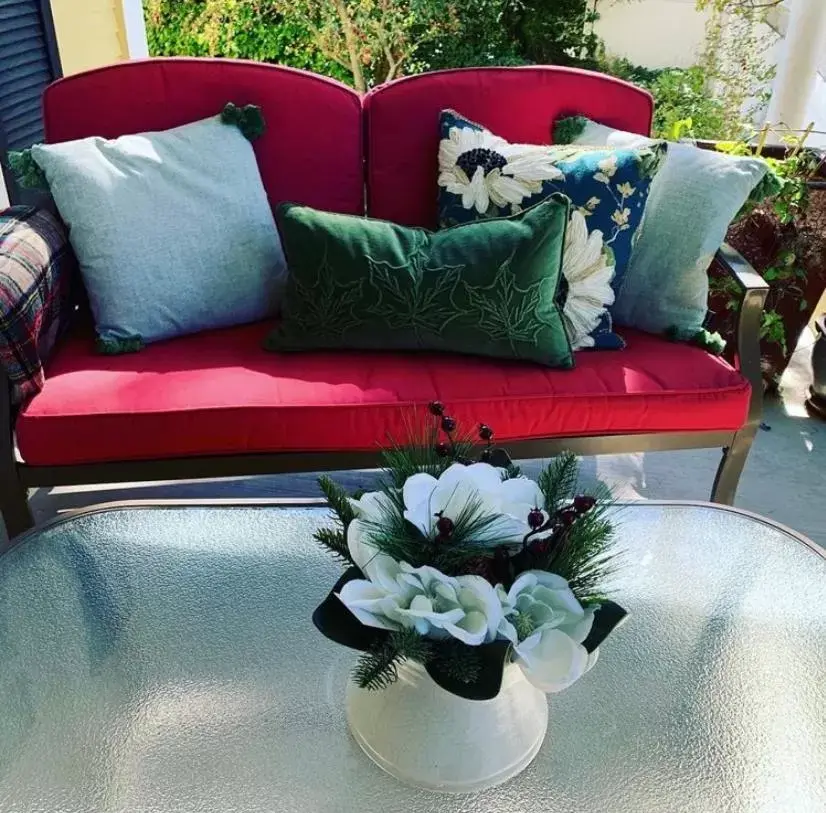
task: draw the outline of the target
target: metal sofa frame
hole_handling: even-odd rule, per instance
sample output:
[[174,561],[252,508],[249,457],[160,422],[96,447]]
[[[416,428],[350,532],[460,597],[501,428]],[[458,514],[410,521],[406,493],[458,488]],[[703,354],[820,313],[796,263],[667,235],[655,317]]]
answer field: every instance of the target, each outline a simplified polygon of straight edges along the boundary
[[[34,522],[28,503],[28,488],[39,487],[156,480],[212,478],[377,467],[380,463],[378,451],[246,454],[67,465],[32,466],[19,459],[15,449],[14,432],[15,412],[11,406],[9,382],[0,369],[0,509],[10,539],[32,527]],[[761,419],[763,394],[759,342],[762,312],[769,287],[740,254],[725,244],[718,253],[717,260],[740,289],[741,297],[737,325],[737,349],[740,372],[751,384],[751,397],[746,423],[737,431],[705,431],[575,437],[545,438],[507,444],[514,459],[550,457],[566,449],[580,455],[587,455],[722,447],[722,455],[711,493],[711,501],[729,505],[733,503],[740,476]]]

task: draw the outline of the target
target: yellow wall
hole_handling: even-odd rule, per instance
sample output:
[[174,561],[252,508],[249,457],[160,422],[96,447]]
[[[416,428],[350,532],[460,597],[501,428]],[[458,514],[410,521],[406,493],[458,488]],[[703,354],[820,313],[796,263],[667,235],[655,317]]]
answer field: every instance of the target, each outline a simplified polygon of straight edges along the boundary
[[128,57],[121,0],[51,0],[52,12],[64,76],[129,58]]

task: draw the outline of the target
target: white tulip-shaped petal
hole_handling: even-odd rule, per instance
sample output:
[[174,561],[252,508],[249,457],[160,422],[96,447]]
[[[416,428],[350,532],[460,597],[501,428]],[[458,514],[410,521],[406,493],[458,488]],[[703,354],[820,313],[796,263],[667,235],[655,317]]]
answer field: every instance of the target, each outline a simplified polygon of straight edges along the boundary
[[355,519],[350,522],[347,531],[347,542],[350,555],[356,565],[370,580],[387,588],[395,583],[395,577],[398,571],[398,563],[391,557],[381,553],[371,541],[372,527],[366,520]]
[[536,632],[514,648],[514,660],[522,669],[527,679],[535,686],[544,692],[553,693],[561,691],[568,687],[581,677],[589,669],[589,654],[585,648],[559,629],[544,629]]
[[400,622],[392,620],[390,616],[394,614],[395,602],[388,592],[369,581],[363,580],[350,580],[337,595],[342,602],[361,623],[367,626],[390,630],[398,630],[401,626]]

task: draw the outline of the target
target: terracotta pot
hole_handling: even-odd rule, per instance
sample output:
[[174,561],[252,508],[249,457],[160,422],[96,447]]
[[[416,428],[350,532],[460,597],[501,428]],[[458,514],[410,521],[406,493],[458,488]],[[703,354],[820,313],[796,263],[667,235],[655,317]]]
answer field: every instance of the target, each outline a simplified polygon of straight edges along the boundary
[[352,681],[348,682],[346,697],[347,720],[354,739],[377,765],[396,778],[408,784],[449,793],[466,793],[479,791],[501,783],[517,775],[532,762],[544,741],[548,719],[547,696],[529,683],[518,666],[511,664],[505,668],[501,692],[493,700],[477,701],[460,698],[435,684],[421,665],[407,660],[398,668],[399,680],[383,690],[371,691],[358,688]]

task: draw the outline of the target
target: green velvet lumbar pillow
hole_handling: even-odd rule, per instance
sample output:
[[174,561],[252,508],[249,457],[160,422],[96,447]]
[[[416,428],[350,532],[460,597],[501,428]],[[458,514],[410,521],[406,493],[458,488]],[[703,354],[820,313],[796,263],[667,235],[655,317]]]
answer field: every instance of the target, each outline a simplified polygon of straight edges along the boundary
[[570,368],[574,364],[557,297],[569,202],[564,196],[556,195],[512,217],[470,223],[435,232],[360,217],[322,212],[301,205],[283,204],[276,213],[289,271],[280,324],[264,342],[267,350],[286,351],[338,348],[445,351],[533,361],[552,367]]

